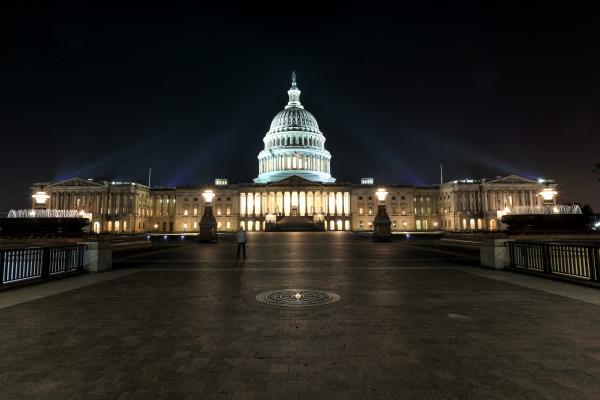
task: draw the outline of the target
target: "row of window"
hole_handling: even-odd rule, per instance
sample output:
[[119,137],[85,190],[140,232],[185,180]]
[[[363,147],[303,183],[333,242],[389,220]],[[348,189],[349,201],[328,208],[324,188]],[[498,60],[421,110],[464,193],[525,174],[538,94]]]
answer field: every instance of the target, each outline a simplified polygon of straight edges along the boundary
[[[363,200],[363,196],[358,196],[358,200],[360,201]],[[396,200],[396,196],[391,196],[390,199],[392,200]],[[367,198],[368,200],[372,200],[373,198],[372,196],[368,196]],[[401,198],[401,200],[405,200],[405,196],[400,196]]]
[[[392,206],[394,207],[391,207],[390,212],[394,215],[398,213],[398,210],[396,206]],[[360,207],[359,208],[358,212],[359,214],[360,215],[364,215],[364,208]],[[372,215],[373,213],[373,207],[368,207],[368,215]],[[404,215],[406,215],[406,209],[404,208],[401,209],[401,214]],[[415,211],[416,213],[416,208]]]
[[302,137],[294,136],[285,136],[268,140],[266,144],[268,148],[278,146],[288,146],[297,145],[318,147],[323,148],[323,142],[317,138],[301,136]]

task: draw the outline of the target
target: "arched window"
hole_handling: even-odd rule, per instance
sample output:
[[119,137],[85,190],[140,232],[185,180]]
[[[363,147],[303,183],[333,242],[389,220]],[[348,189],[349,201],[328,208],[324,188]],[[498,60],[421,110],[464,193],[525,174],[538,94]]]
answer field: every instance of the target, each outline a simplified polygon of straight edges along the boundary
[[335,221],[333,220],[331,220],[329,226],[330,224],[330,229],[331,231],[335,230]]
[[495,219],[491,219],[489,223],[489,228],[492,232],[493,231],[497,230],[497,223]]
[[346,230],[350,230],[350,221],[348,220],[345,221],[345,225],[344,229]]
[[416,230],[421,230],[421,220],[416,220]]
[[475,230],[476,226],[475,223],[475,219],[470,219],[469,222],[469,226],[471,230]]
[[477,229],[481,230],[482,228],[483,230],[482,219],[478,218],[480,219],[477,219]]
[[466,230],[467,228],[467,221],[468,220],[464,219],[462,221],[462,226],[463,230]]
[[240,221],[240,227],[243,229],[241,230],[246,230],[245,221]]

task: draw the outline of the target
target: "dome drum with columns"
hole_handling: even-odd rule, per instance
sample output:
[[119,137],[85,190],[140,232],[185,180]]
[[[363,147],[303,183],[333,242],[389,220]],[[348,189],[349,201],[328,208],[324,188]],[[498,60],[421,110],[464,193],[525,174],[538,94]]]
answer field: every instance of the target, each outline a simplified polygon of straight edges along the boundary
[[299,176],[310,181],[329,183],[335,182],[335,178],[331,176],[330,167],[331,155],[325,148],[325,137],[319,129],[318,123],[312,114],[305,109],[300,102],[300,91],[297,86],[295,73],[292,73],[292,86],[288,91],[289,101],[285,108],[275,116],[268,131],[263,140],[265,148],[258,154],[259,166],[259,176],[254,179],[254,183],[267,183],[280,181],[294,175]]

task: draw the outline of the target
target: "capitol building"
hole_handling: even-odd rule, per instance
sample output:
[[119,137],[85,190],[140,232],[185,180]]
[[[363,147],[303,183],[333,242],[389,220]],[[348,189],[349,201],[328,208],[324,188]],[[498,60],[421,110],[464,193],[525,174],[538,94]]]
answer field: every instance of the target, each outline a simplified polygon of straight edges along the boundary
[[293,73],[288,103],[274,118],[263,140],[264,148],[258,155],[258,174],[252,183],[231,184],[226,178],[215,178],[214,185],[191,187],[150,187],[141,183],[74,178],[57,182],[36,183],[32,185],[32,203],[34,208],[78,210],[91,218],[91,232],[98,233],[182,233],[199,232],[199,220],[205,206],[202,192],[212,190],[215,194],[212,204],[219,231],[235,231],[240,228],[250,231],[320,230],[335,231],[371,231],[378,203],[375,191],[383,187],[388,193],[385,202],[394,232],[430,231],[493,231],[501,229],[500,217],[516,206],[534,206],[542,203],[541,191],[550,188],[555,191],[555,184],[514,175],[483,179],[454,180],[435,185],[419,186],[379,182],[373,178],[362,178],[353,183],[336,181],[331,170],[332,155],[326,148],[326,139],[315,118],[300,102],[300,91]]

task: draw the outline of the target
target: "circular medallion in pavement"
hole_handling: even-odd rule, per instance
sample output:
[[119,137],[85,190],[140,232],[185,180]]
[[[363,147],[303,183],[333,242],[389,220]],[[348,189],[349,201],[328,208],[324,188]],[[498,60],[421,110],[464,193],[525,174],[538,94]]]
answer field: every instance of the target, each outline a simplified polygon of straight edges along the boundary
[[329,304],[340,300],[341,298],[338,294],[331,292],[307,289],[281,289],[277,290],[271,290],[259,293],[256,297],[256,300],[262,303],[277,306],[291,307],[298,306],[315,306]]

